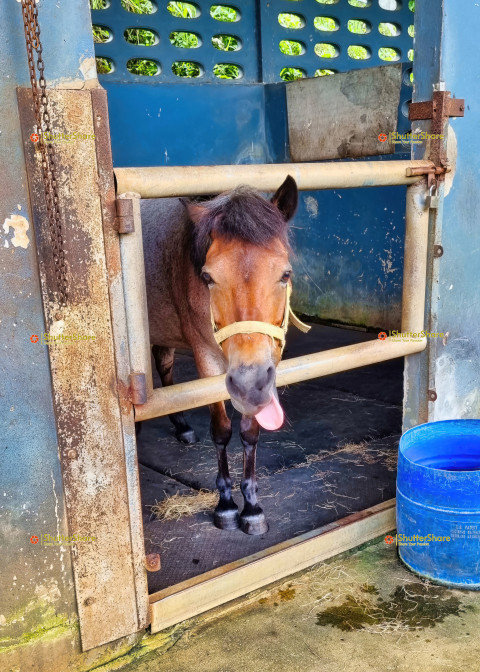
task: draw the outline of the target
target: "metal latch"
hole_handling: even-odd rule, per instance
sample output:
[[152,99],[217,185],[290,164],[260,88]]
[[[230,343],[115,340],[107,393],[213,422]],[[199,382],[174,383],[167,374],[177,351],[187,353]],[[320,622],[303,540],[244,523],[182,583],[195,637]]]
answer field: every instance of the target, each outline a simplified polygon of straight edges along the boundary
[[[445,145],[443,135],[445,123],[449,117],[464,117],[465,103],[464,99],[451,99],[449,91],[441,90],[434,90],[431,101],[409,103],[409,120],[413,121],[422,120],[432,120],[430,132],[431,136],[429,160],[434,163],[434,171],[428,172],[428,190],[436,183],[444,179],[445,173],[449,171],[448,161],[445,151]],[[435,203],[435,196],[431,194],[434,200],[431,202]],[[438,207],[438,205],[431,205],[428,207]]]
[[135,230],[134,224],[133,201],[131,198],[117,198],[115,202],[116,204],[116,210],[115,227],[118,232],[124,234],[133,233]]
[[145,373],[141,372],[131,372],[129,375],[129,394],[131,402],[135,405],[139,405],[147,403],[147,393],[146,378]]

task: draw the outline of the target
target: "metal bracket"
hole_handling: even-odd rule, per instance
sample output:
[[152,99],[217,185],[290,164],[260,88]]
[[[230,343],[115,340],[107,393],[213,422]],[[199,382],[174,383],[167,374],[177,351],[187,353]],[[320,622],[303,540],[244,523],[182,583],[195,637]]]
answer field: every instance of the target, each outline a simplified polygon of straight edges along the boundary
[[450,92],[443,90],[437,90],[433,92],[432,101],[426,101],[410,103],[409,108],[409,120],[414,121],[432,119],[430,134],[433,136],[431,139],[429,160],[433,162],[435,168],[431,172],[427,172],[428,178],[427,184],[429,189],[434,185],[436,181],[443,181],[446,172],[450,170],[445,151],[445,147],[443,135],[445,123],[450,117],[464,117],[465,103],[464,99],[454,99],[450,98]]
[[115,227],[118,232],[124,234],[133,233],[135,230],[134,223],[133,202],[131,198],[117,198],[115,202],[116,206],[116,210]]
[[139,404],[139,405],[147,403],[147,396],[146,377],[145,373],[141,372],[131,372],[129,376],[129,388],[130,398],[131,402],[135,405]]

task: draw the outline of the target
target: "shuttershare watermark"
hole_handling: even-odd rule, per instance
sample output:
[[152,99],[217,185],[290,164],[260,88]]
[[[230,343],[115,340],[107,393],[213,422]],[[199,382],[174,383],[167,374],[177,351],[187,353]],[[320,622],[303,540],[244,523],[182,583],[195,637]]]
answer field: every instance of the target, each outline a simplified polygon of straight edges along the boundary
[[441,542],[451,542],[451,536],[436,536],[433,534],[429,534],[425,536],[419,535],[413,535],[409,536],[402,534],[395,534],[395,536],[387,535],[384,540],[386,544],[390,545],[394,544],[397,546],[428,546],[432,543]]
[[70,536],[64,535],[51,535],[47,533],[43,533],[39,535],[32,535],[30,538],[30,543],[35,545],[39,544],[42,546],[66,546],[81,542],[91,542],[96,541],[96,536],[84,536],[75,534]]
[[30,135],[30,139],[34,144],[42,141],[47,144],[62,142],[71,142],[78,141],[95,140],[95,134],[88,134],[77,132],[68,133],[58,132],[34,132]]
[[403,342],[419,342],[425,338],[445,338],[444,332],[431,332],[424,330],[420,332],[403,332],[396,330],[389,331],[387,332],[383,331],[378,334],[378,340],[385,341],[388,337],[390,341]]
[[444,139],[444,134],[433,134],[422,131],[423,132],[415,133],[409,132],[402,134],[395,132],[391,132],[387,135],[386,133],[379,133],[378,138],[379,142],[383,143],[388,141],[391,144],[410,144],[414,145],[423,143],[427,140]]
[[30,341],[37,344],[40,340],[41,344],[51,345],[72,343],[77,342],[81,342],[96,341],[96,335],[82,334],[73,333],[75,334],[53,334],[48,332],[40,334],[40,339],[37,333],[30,336]]

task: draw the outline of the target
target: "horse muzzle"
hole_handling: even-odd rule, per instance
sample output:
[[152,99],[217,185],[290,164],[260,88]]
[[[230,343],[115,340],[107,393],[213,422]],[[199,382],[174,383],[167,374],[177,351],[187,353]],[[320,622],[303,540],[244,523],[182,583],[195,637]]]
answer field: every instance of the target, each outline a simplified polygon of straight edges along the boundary
[[273,362],[268,362],[264,364],[241,365],[235,368],[228,370],[226,376],[226,386],[231,398],[234,408],[243,414],[248,415],[255,415],[271,402],[272,396],[276,391],[275,384],[276,370]]

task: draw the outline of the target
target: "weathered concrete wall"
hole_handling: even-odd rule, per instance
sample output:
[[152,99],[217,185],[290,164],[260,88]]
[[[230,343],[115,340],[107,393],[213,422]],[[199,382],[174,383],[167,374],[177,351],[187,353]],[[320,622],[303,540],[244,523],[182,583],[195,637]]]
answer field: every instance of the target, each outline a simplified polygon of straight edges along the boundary
[[[41,544],[41,534],[59,535],[67,533],[62,481],[58,451],[47,345],[42,345],[40,336],[45,330],[37,261],[17,105],[16,86],[29,86],[21,7],[15,0],[0,3],[0,177],[0,540],[1,556],[0,579],[0,670],[26,671],[87,669],[130,648],[139,636],[81,655],[70,552],[68,545],[46,546]],[[80,89],[96,85],[89,3],[54,3],[40,0],[38,4],[47,86]],[[39,537],[38,543],[31,543],[31,536]]]
[[[447,155],[454,168],[454,174],[447,175],[444,188],[445,198],[443,206],[431,220],[431,244],[443,245],[444,253],[439,259],[429,259],[429,283],[426,306],[426,325],[430,332],[443,332],[446,337],[431,339],[425,352],[408,359],[405,378],[406,388],[404,425],[406,429],[421,422],[455,418],[478,418],[480,414],[480,275],[478,271],[478,257],[480,249],[480,230],[478,226],[478,213],[480,206],[480,160],[476,135],[480,120],[480,82],[478,62],[470,57],[475,51],[480,29],[480,7],[468,0],[445,0],[437,3],[417,3],[416,26],[416,64],[414,101],[431,99],[433,85],[442,81],[455,98],[466,98],[465,118],[451,119],[448,134]],[[437,398],[435,402],[427,402],[427,389],[436,390]],[[429,151],[420,146],[416,151],[416,158],[421,158]],[[428,130],[428,122],[417,122],[422,129]]]

